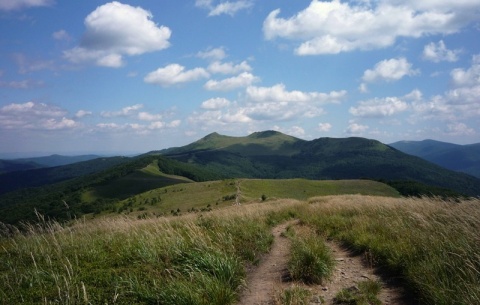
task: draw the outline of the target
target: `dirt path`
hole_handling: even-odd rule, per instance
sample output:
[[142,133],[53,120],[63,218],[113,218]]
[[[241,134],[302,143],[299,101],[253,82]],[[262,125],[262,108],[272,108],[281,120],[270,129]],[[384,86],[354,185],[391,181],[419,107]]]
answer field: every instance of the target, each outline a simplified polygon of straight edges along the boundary
[[415,304],[403,299],[403,292],[399,287],[392,286],[389,279],[382,278],[376,274],[374,268],[369,267],[364,255],[355,255],[333,242],[328,242],[336,261],[335,271],[331,279],[323,285],[313,285],[307,286],[300,283],[291,282],[288,273],[287,264],[290,251],[290,240],[281,235],[289,225],[295,225],[298,221],[289,221],[278,226],[273,229],[274,240],[271,251],[262,260],[259,265],[248,273],[247,280],[247,287],[241,295],[240,301],[237,305],[265,305],[275,304],[274,299],[275,292],[278,292],[293,285],[303,286],[311,291],[312,297],[310,304],[334,304],[334,298],[339,291],[344,288],[353,288],[357,286],[359,282],[367,280],[376,280],[381,282],[383,287],[379,297],[383,304],[390,305],[404,305]]
[[296,223],[296,221],[290,221],[273,228],[272,233],[274,237],[274,241],[270,253],[264,257],[258,266],[247,275],[247,287],[241,296],[241,301],[237,304],[242,305],[259,305],[272,304],[272,299],[274,291],[285,282],[281,278],[288,274],[287,269],[288,256],[290,251],[290,242],[288,238],[281,236],[281,233],[285,231],[288,226]]

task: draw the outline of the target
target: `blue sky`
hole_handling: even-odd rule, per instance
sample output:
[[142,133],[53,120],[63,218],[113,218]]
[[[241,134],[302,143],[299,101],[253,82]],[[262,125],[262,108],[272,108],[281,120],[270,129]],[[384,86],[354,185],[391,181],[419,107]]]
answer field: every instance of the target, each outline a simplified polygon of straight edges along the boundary
[[480,143],[480,0],[365,0],[339,1],[243,0],[121,1],[0,0],[0,153],[26,152],[71,154],[89,152],[115,153],[142,152],[188,144],[212,132],[233,136],[244,136],[256,131],[276,130],[304,139],[359,136],[390,143],[401,140],[433,139],[461,144]]

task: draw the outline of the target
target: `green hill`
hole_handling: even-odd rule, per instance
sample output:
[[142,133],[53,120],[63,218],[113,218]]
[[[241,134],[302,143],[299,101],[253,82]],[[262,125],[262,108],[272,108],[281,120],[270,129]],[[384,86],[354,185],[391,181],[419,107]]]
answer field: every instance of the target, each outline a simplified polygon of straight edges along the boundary
[[305,201],[312,197],[333,195],[356,194],[393,197],[399,197],[399,193],[393,188],[380,182],[364,180],[325,180],[287,179],[226,179],[222,180],[194,183],[178,184],[148,191],[121,201],[116,206],[118,212],[127,212],[139,215],[164,214],[171,214],[172,212],[176,215],[187,212],[203,211],[231,205],[235,203],[238,195],[238,202],[242,204],[256,203],[278,199],[292,199]]
[[361,138],[322,138],[310,141],[301,140],[272,131],[259,132],[246,137],[229,137],[216,134],[211,134],[200,140],[184,147],[174,148],[164,151],[156,152],[183,162],[200,165],[212,171],[219,172],[230,177],[243,178],[283,179],[294,178],[319,179],[358,179],[363,178],[376,180],[399,181],[413,181],[437,187],[450,189],[458,193],[474,196],[480,195],[480,180],[468,175],[451,171],[417,157],[411,156],[401,152],[377,141]]
[[4,194],[0,198],[0,222],[17,223],[21,221],[36,221],[36,211],[48,217],[60,220],[66,220],[86,214],[102,212],[113,208],[115,203],[131,196],[153,189],[186,182],[215,180],[221,178],[222,176],[203,169],[195,165],[187,164],[160,156],[145,156],[136,158],[130,158],[125,162],[110,167],[103,171],[57,183],[35,188],[26,188]]
[[26,170],[19,170],[12,172],[0,174],[0,194],[7,193],[19,189],[34,187],[38,187],[55,183],[103,171],[111,167],[130,161],[130,158],[124,157],[110,157],[106,158],[99,158],[87,161],[79,162],[67,165],[43,168],[39,168]]

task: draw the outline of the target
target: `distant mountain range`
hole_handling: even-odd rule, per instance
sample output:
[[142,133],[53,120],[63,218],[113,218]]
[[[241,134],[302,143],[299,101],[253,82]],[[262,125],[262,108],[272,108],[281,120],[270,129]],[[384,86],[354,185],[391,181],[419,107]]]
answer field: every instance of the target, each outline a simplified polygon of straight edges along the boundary
[[25,158],[2,160],[0,160],[0,174],[10,172],[16,171],[33,169],[47,167],[52,167],[66,165],[94,159],[101,157],[97,155],[94,155],[64,156],[55,154],[54,155],[39,157]]
[[396,149],[375,140],[354,137],[350,138],[321,138],[310,141],[303,140],[274,131],[255,132],[247,137],[231,137],[213,133],[195,142],[185,146],[152,152],[149,154],[161,154],[180,161],[195,164],[230,177],[263,178],[291,178],[300,177],[310,179],[357,179],[361,178],[394,181],[414,181],[438,187],[451,189],[464,194],[476,196],[480,194],[480,180],[468,175],[451,171],[420,158],[403,153]]
[[422,141],[401,141],[390,144],[389,145],[405,153],[419,157],[451,170],[462,172],[472,175],[480,179],[480,143],[467,145],[460,145],[431,140],[424,140]]
[[[117,203],[147,191],[175,184],[238,178],[277,179],[300,178],[316,180],[367,179],[385,182],[404,195],[429,195],[456,196],[461,195],[480,196],[480,178],[450,170],[377,141],[363,138],[321,138],[310,141],[300,139],[274,131],[255,132],[247,137],[233,137],[213,133],[186,146],[154,151],[134,157],[121,157],[99,158],[66,165],[35,169],[28,169],[0,174],[0,222],[12,223],[35,219],[34,209],[50,218],[67,219],[91,213],[99,213],[116,210]],[[39,165],[33,160],[25,160],[24,167]]]

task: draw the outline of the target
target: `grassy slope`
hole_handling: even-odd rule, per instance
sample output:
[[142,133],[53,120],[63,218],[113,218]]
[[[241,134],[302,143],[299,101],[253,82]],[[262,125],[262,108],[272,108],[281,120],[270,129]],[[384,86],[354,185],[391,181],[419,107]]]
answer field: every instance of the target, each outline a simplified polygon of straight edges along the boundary
[[254,263],[262,253],[266,252],[271,243],[270,226],[294,216],[319,233],[344,242],[358,251],[366,251],[371,261],[391,270],[395,277],[404,279],[406,285],[419,299],[419,303],[428,305],[479,304],[480,300],[480,247],[477,230],[480,226],[480,205],[478,200],[452,203],[431,199],[392,198],[350,195],[322,197],[310,200],[309,204],[297,201],[278,201],[227,208],[193,217],[137,219],[123,217],[76,221],[68,227],[45,223],[29,227],[28,235],[17,234],[0,238],[0,299],[5,304],[34,304],[38,303],[99,304],[236,304],[238,289],[245,277],[244,268],[247,263]]
[[116,205],[120,212],[133,210],[134,215],[147,213],[154,214],[168,214],[179,209],[181,213],[189,211],[193,208],[197,210],[206,209],[213,209],[233,205],[237,190],[237,183],[240,187],[240,200],[241,204],[260,202],[263,194],[269,200],[281,198],[285,199],[306,200],[311,197],[346,194],[360,194],[377,196],[398,197],[398,192],[394,189],[385,184],[373,181],[361,180],[317,181],[302,179],[263,180],[257,179],[228,179],[228,180],[204,182],[198,183],[179,184],[149,191],[124,200]]
[[[362,138],[345,138],[341,139],[327,138],[322,138],[310,141],[305,141],[286,136],[277,132],[263,132],[240,138],[227,137],[214,134],[185,147],[169,150],[166,155],[181,161],[200,165],[212,171],[221,172],[229,177],[244,178],[280,179],[285,178],[326,179],[359,179],[363,178],[377,180],[411,180],[434,186],[452,189],[459,193],[474,196],[479,195],[480,180],[462,173],[453,172],[417,157],[408,155],[379,142]],[[194,150],[199,147],[208,149]],[[267,144],[261,146],[262,141]]]

